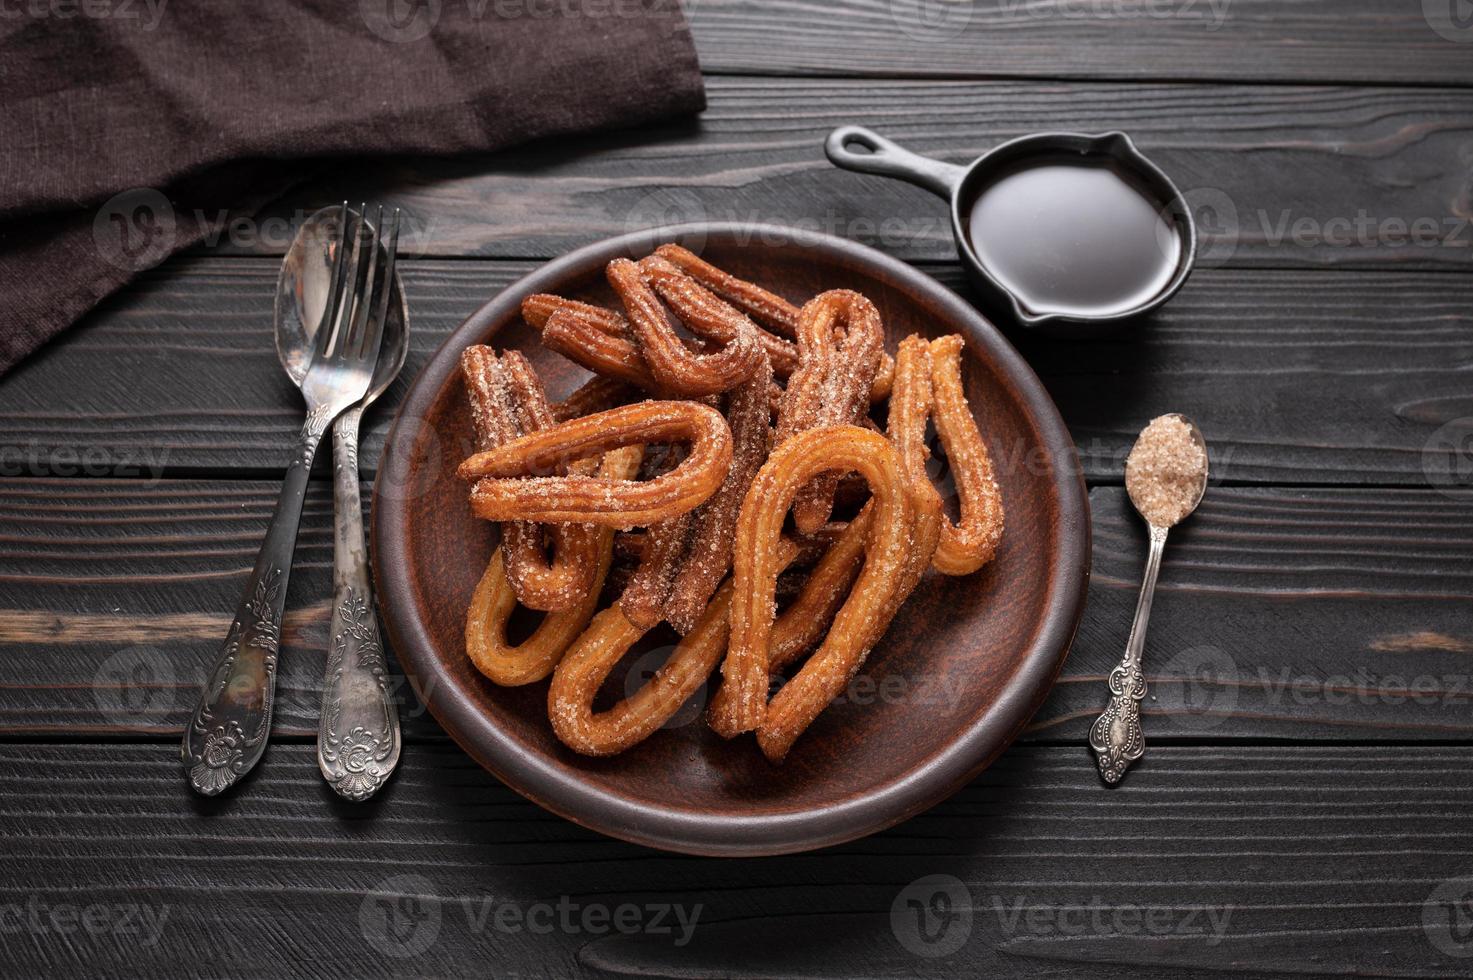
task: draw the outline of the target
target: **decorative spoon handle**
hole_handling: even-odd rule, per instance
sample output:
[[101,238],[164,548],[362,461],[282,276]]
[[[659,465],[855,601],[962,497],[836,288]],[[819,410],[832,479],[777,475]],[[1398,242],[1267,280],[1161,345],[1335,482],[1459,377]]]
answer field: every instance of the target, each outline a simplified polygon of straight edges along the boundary
[[216,666],[184,734],[181,756],[190,785],[202,795],[215,796],[238,781],[263,755],[270,731],[281,626],[293,554],[312,462],[331,416],[327,411],[314,408],[305,421],[272,518]]
[[390,698],[385,657],[380,638],[366,559],[357,458],[361,406],[355,406],[341,415],[334,426],[335,590],[318,738],[318,762],[325,779],[341,797],[360,802],[372,796],[393,772],[402,751],[399,715]]
[[1141,662],[1146,630],[1168,530],[1162,527],[1151,526],[1149,532],[1150,548],[1133,624],[1122,661],[1111,672],[1108,682],[1111,695],[1110,704],[1091,729],[1090,744],[1096,754],[1101,777],[1110,784],[1118,783],[1131,763],[1143,757],[1145,745],[1139,706],[1147,689]]

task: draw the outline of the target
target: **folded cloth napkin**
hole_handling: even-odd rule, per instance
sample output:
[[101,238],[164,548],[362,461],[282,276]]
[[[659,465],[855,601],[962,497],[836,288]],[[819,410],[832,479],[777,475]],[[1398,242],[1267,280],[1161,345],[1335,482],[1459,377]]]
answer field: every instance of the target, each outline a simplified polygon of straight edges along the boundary
[[0,374],[131,278],[217,229],[222,208],[245,215],[319,169],[315,158],[395,154],[450,154],[492,150],[540,137],[636,124],[705,107],[698,62],[677,0],[297,0],[263,3],[151,0],[12,0],[0,22]]

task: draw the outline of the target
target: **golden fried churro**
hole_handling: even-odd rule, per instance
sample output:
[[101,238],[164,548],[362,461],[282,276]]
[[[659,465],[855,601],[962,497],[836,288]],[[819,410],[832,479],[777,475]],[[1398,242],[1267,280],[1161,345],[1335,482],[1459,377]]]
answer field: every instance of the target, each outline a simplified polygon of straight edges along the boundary
[[[729,579],[715,594],[663,666],[634,695],[595,715],[591,705],[608,674],[630,647],[648,631],[629,622],[617,606],[596,616],[559,664],[548,695],[549,714],[558,738],[575,751],[591,755],[612,755],[641,742],[672,717],[710,675],[727,650],[730,603],[733,585]],[[806,546],[785,538],[779,542],[777,560],[780,570],[801,556]],[[784,619],[773,628],[775,646],[784,630]]]
[[960,520],[955,524],[942,520],[940,538],[932,562],[937,571],[949,575],[967,575],[979,569],[994,557],[1004,529],[1004,512],[1001,493],[994,476],[991,457],[983,441],[965,395],[961,377],[962,336],[949,335],[930,342],[930,358],[934,406],[931,415],[941,443],[945,449],[959,496]]
[[[640,265],[628,259],[614,259],[606,268],[606,277],[624,305],[627,322],[647,366],[658,384],[668,391],[689,396],[720,394],[738,385],[756,372],[762,351],[756,337],[756,327],[742,315],[686,277],[679,277],[684,286],[678,289],[664,276],[659,294],[647,279]],[[709,326],[720,320],[730,339],[722,348],[708,353],[695,353],[673,330],[659,301],[662,295],[674,307],[677,317],[696,316]]]
[[542,325],[542,341],[545,347],[559,353],[594,373],[635,386],[657,394],[660,388],[638,348],[630,338],[599,330],[596,318],[591,318],[583,309],[568,307],[554,310]]
[[681,246],[672,243],[659,246],[654,253],[678,268],[688,276],[745,313],[765,328],[790,338],[796,337],[799,317],[799,308],[786,300],[750,282],[732,275],[707,262]]
[[522,316],[528,324],[539,331],[545,329],[547,322],[556,311],[565,310],[577,315],[577,319],[596,331],[617,337],[629,337],[628,325],[622,316],[616,312],[596,305],[549,294],[535,294],[523,299],[521,307]]
[[[518,602],[506,576],[501,547],[495,551],[475,591],[466,619],[465,640],[469,660],[489,679],[502,686],[516,686],[536,682],[551,673],[570,644],[580,636],[597,608],[599,594],[611,560],[613,531],[596,531],[596,573],[588,591],[575,606],[547,614],[530,637],[514,647],[507,642],[507,624]],[[599,471],[606,478],[628,478],[638,470],[641,453],[637,446],[608,453]]]
[[720,489],[697,510],[684,562],[672,584],[664,616],[682,636],[691,630],[730,567],[735,531],[742,503],[756,474],[767,459],[771,440],[767,391],[771,381],[771,368],[765,357],[756,374],[728,394],[726,415],[734,445],[732,462]]
[[692,630],[682,639],[664,665],[638,691],[603,712],[592,712],[594,697],[613,667],[646,630],[630,623],[618,607],[605,610],[597,616],[559,664],[548,693],[548,708],[554,731],[563,743],[583,755],[604,756],[619,753],[644,740],[672,717],[710,675],[726,649],[727,619],[732,587],[728,584],[717,593],[698,619]]
[[938,542],[943,516],[941,499],[930,482],[925,467],[925,425],[932,408],[931,360],[929,346],[918,336],[912,335],[902,342],[896,356],[896,367],[888,421],[888,436],[896,450],[913,504],[914,520],[910,553],[905,573],[895,595],[893,606],[885,621],[887,625],[917,585],[932,561]]
[[[797,338],[801,311],[799,307],[779,296],[753,283],[730,274],[702,259],[679,245],[665,244],[656,249],[656,254],[754,320],[773,341],[781,342],[782,337]],[[798,365],[797,353],[790,344],[771,343],[763,338],[778,378],[786,379]],[[889,356],[882,353],[880,367],[872,386],[871,401],[878,402],[888,397],[894,365]]]
[[[798,329],[800,366],[789,379],[779,413],[777,439],[779,445],[797,433],[817,427],[860,423],[866,414],[869,392],[879,365],[884,336],[878,310],[863,295],[847,290],[832,290],[819,295],[802,308]],[[808,533],[827,522],[832,511],[834,490],[842,473],[824,473],[801,491],[794,505],[794,520],[799,532]]]
[[[852,679],[928,570],[965,575],[994,558],[1003,529],[1003,508],[991,461],[963,393],[960,337],[906,337],[893,359],[885,353],[880,309],[862,294],[841,288],[818,294],[801,307],[672,243],[639,260],[616,259],[604,270],[623,311],[547,294],[526,297],[521,311],[545,343],[595,374],[564,401],[551,405],[526,359],[473,347],[463,356],[478,450],[460,465],[476,516],[505,523],[502,541],[476,591],[466,623],[467,652],[480,671],[500,684],[524,684],[552,674],[547,707],[556,736],[572,750],[597,757],[622,752],[651,735],[690,699],[719,663],[722,675],[706,716],[724,739],[750,730],[768,761],[781,763],[795,742]],[[594,700],[621,658],[663,619],[684,636],[649,682],[607,710],[594,712]],[[932,421],[950,461],[960,500],[960,518],[952,525],[927,474],[927,426]],[[524,604],[550,610],[528,641],[511,648],[505,628],[520,595]],[[871,405],[889,400],[884,431],[871,419]],[[612,607],[595,613],[601,593],[619,595]],[[664,400],[629,402],[643,393]],[[796,534],[783,533],[790,512]]]
[[[625,317],[613,310],[550,294],[536,294],[523,300],[522,313],[527,323],[542,332],[544,345],[596,374],[632,385],[654,394],[679,395],[686,391],[664,388],[651,371]],[[797,346],[753,323],[753,327],[778,379],[786,380],[799,365]],[[735,334],[720,320],[696,319],[688,324],[693,334],[718,343],[728,343]],[[881,365],[871,388],[871,402],[878,402],[888,398],[893,371],[893,360],[882,352]],[[656,269],[672,280],[685,277],[671,273],[668,263],[660,262]],[[799,309],[781,301],[791,309],[795,326]],[[647,272],[652,261],[648,258],[639,263]],[[781,389],[773,387],[774,401],[781,396]]]
[[665,605],[690,542],[694,521],[694,512],[687,512],[651,526],[645,536],[644,547],[638,566],[617,603],[627,620],[643,631],[651,628],[663,620]]
[[[710,712],[712,727],[725,738],[757,728],[759,745],[770,760],[781,761],[794,740],[839,692],[863,661],[904,574],[910,553],[911,499],[896,453],[884,437],[853,425],[815,427],[796,434],[777,447],[755,479],[742,508],[735,547],[730,645],[722,668],[723,682]],[[820,647],[768,705],[768,668],[774,619],[773,594],[779,569],[781,529],[790,504],[811,477],[835,470],[860,472],[871,483],[873,502],[863,570]]]
[[[685,326],[696,336],[723,343],[729,343],[736,338],[738,331],[750,325],[767,354],[776,375],[785,378],[798,366],[798,349],[791,341],[770,332],[748,318],[750,311],[735,303],[728,305],[727,298],[657,253],[640,261],[639,265],[647,281],[662,296]],[[793,311],[795,325],[797,309],[784,301],[778,300]]]
[[[724,481],[732,456],[732,437],[726,421],[717,410],[690,401],[645,401],[568,421],[471,457],[462,463],[457,473],[462,479],[478,481],[471,492],[472,511],[484,519],[596,524],[617,529],[649,525],[691,510],[709,498]],[[674,470],[645,482],[583,475],[540,476],[572,461],[588,458],[623,446],[675,441],[689,446],[689,454]]]
[[[548,611],[574,607],[589,590],[597,568],[597,543],[593,527],[576,524],[549,526],[524,522],[510,522],[501,526],[503,560],[506,574],[520,603],[532,609]],[[461,363],[470,402],[472,421],[479,449],[490,449],[554,424],[542,385],[525,356],[510,350],[499,357],[491,347],[473,346],[462,352]],[[551,559],[544,550],[544,533],[551,542]]]
[[616,379],[595,375],[566,398],[551,405],[554,420],[559,422],[581,417],[628,403],[638,396],[637,388]]
[[838,610],[849,595],[863,561],[870,528],[871,510],[867,506],[834,540],[818,559],[797,597],[779,616],[773,626],[768,662],[769,674],[775,674],[807,652],[821,639]]
[[[465,635],[467,655],[478,670],[494,683],[504,686],[517,686],[541,680],[551,672],[567,648],[584,630],[597,608],[598,594],[593,589],[575,606],[547,614],[532,635],[519,645],[510,645],[507,640],[507,624],[517,605],[517,598],[505,573],[502,548],[497,548],[473,595],[467,617]],[[607,571],[607,563],[600,562],[597,570],[600,580]]]

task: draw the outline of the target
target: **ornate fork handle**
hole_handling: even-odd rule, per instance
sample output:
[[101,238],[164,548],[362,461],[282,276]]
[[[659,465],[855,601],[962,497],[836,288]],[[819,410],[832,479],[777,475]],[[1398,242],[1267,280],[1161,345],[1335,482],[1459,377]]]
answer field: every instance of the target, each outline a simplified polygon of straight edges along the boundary
[[1096,754],[1101,777],[1110,784],[1118,783],[1129,766],[1144,755],[1145,745],[1139,707],[1148,689],[1141,664],[1144,641],[1157,579],[1168,531],[1154,525],[1150,529],[1150,548],[1140,595],[1123,660],[1110,673],[1108,684],[1112,696],[1108,707],[1091,728],[1090,744]]
[[190,785],[201,794],[213,797],[231,786],[253,767],[264,753],[270,730],[283,613],[293,554],[312,462],[331,416],[326,410],[313,409],[305,421],[273,515],[216,666],[185,731],[181,755]]
[[335,592],[318,737],[318,762],[323,775],[338,794],[354,802],[369,799],[394,770],[402,750],[399,717],[390,697],[385,656],[378,628],[367,565],[362,518],[357,453],[361,407],[355,406],[340,416],[334,427]]

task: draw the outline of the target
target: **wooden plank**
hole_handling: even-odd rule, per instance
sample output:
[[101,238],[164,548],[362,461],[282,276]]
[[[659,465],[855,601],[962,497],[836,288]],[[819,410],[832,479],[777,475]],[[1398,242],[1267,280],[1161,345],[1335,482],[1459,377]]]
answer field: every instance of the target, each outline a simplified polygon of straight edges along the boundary
[[[256,481],[10,481],[0,489],[0,629],[5,648],[0,665],[1,733],[60,733],[173,735],[181,733],[223,641],[275,504],[278,485]],[[289,585],[277,684],[274,731],[282,735],[315,735],[328,639],[332,585],[332,495],[327,481],[314,481],[308,492]],[[415,691],[395,665],[390,689],[410,732],[437,738],[440,734]]]
[[[79,326],[65,333],[0,382],[0,403],[5,405],[4,475],[60,476],[113,474],[138,478],[204,470],[283,470],[304,411],[300,396],[279,365],[272,340],[272,312],[278,263],[264,260],[177,259],[112,298]],[[400,377],[369,413],[362,462],[372,474],[395,407],[434,349],[478,306],[534,267],[533,263],[406,262],[401,267],[411,308],[411,351]],[[328,473],[324,456],[317,471]]]
[[[1467,614],[1473,591],[1473,491],[1411,491],[1213,487],[1195,515],[1170,535],[1147,636],[1145,663],[1150,691],[1142,709],[1148,739],[1257,737],[1467,739],[1473,692],[1473,621]],[[1106,700],[1106,678],[1124,652],[1144,564],[1147,534],[1120,487],[1093,490],[1093,563],[1087,612],[1059,684],[1029,729],[1031,736],[1082,744]]]
[[[1473,739],[1473,686],[1468,667],[1473,649],[1473,492],[1213,487],[1198,515],[1172,535],[1145,654],[1152,695],[1144,707],[1148,738],[1432,739]],[[25,481],[0,486],[0,735],[174,736],[181,730],[224,634],[274,501],[275,485],[258,481]],[[1094,565],[1086,616],[1057,688],[1030,728],[1028,738],[1083,746],[1089,724],[1105,704],[1105,678],[1123,652],[1145,555],[1145,535],[1118,487],[1094,490]],[[315,734],[328,626],[331,564],[331,502],[323,484],[308,499],[290,590],[275,725],[279,735]],[[887,696],[875,710],[907,710],[907,702],[938,695],[921,677],[889,677],[881,645],[865,672]],[[413,736],[439,737],[417,694],[395,671],[394,684]]]
[[875,77],[1022,77],[1184,79],[1211,81],[1265,81],[1468,84],[1473,81],[1473,63],[1461,45],[1473,40],[1473,25],[1460,29],[1443,13],[1452,7],[1410,2],[1389,5],[1371,0],[1177,0],[1159,3],[1130,0],[972,0],[966,3],[928,3],[920,0],[687,0],[686,7],[704,70],[711,72],[832,75]]
[[1115,791],[1103,788],[1085,754],[1072,748],[1018,748],[948,802],[872,838],[798,857],[710,862],[670,856],[595,836],[520,799],[451,746],[409,746],[397,779],[369,806],[344,805],[323,788],[308,745],[276,745],[238,795],[205,802],[188,795],[170,745],[0,744],[1,905],[7,917],[0,952],[12,975],[451,975],[737,977],[1034,977],[1097,978],[1315,974],[1465,977],[1469,942],[1456,902],[1465,901],[1473,855],[1456,819],[1473,803],[1473,764],[1464,748],[1163,747]]
[[[1438,274],[1217,270],[1201,270],[1158,316],[1122,333],[1087,342],[1013,336],[1058,403],[1080,449],[1090,480],[1119,483],[1132,438],[1148,420],[1165,411],[1185,411],[1200,422],[1212,443],[1216,476],[1235,482],[1427,484],[1428,475],[1449,472],[1433,438],[1448,425],[1473,416],[1473,278]],[[280,369],[268,336],[276,268],[270,260],[180,259],[126,291],[0,382],[0,473],[6,476],[125,475],[280,472],[300,420],[300,399]],[[362,459],[372,473],[395,405],[430,354],[466,315],[533,266],[531,262],[405,262],[405,282],[413,314],[412,350],[403,375],[369,417]],[[954,263],[927,268],[944,283],[970,296]]]
[[955,255],[946,205],[925,192],[895,181],[837,171],[823,157],[823,140],[836,125],[860,122],[916,150],[963,164],[1010,138],[1036,132],[1126,130],[1189,196],[1204,229],[1203,265],[1467,268],[1473,245],[1466,204],[1469,187],[1465,149],[1473,123],[1473,102],[1463,90],[1286,86],[732,78],[715,77],[709,83],[709,108],[697,120],[538,144],[485,158],[357,162],[293,192],[241,232],[223,228],[213,241],[220,252],[280,253],[290,241],[289,222],[344,197],[392,202],[409,212],[408,248],[432,256],[550,257],[606,236],[681,221],[768,222],[834,232],[909,259],[943,260]]

